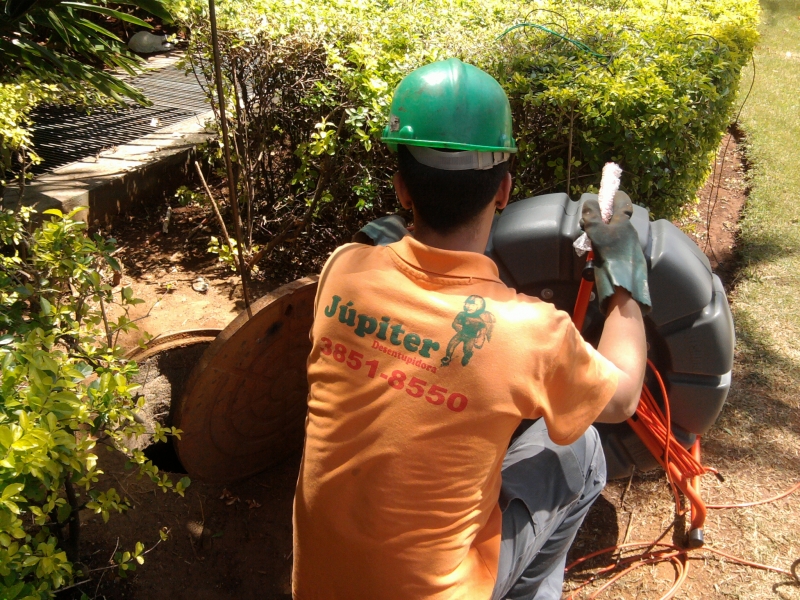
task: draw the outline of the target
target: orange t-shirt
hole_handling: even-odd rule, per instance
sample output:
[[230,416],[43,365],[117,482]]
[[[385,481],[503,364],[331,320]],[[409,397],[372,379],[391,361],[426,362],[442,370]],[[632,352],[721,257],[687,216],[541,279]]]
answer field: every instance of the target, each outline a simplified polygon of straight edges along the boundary
[[571,444],[590,426],[617,388],[617,369],[583,340],[567,314],[540,300],[516,293],[500,281],[495,263],[478,253],[446,251],[428,247],[409,236],[384,248],[352,244],[339,248],[330,258],[320,278],[308,365],[309,395],[304,454],[295,497],[293,593],[296,599],[354,599],[490,598],[496,580],[502,517],[498,506],[502,462],[512,434],[522,419],[544,418],[554,443]]

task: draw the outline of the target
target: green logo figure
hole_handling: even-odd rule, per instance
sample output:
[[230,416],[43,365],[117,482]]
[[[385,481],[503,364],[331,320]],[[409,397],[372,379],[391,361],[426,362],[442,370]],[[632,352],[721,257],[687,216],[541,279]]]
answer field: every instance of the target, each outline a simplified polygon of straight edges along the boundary
[[444,356],[441,360],[441,367],[449,365],[455,351],[459,345],[463,343],[463,354],[461,362],[462,366],[467,366],[475,350],[483,347],[484,343],[491,340],[493,326],[496,321],[492,313],[486,311],[486,302],[480,295],[470,295],[464,303],[464,311],[460,312],[455,318],[451,326],[457,331],[449,342]]

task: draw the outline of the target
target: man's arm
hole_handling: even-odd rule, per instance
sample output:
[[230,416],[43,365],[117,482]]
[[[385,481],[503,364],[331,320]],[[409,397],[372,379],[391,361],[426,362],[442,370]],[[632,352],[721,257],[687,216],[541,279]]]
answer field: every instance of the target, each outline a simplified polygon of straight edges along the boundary
[[618,368],[619,374],[618,386],[613,396],[595,421],[603,423],[621,423],[634,414],[639,401],[646,365],[647,351],[644,324],[640,307],[627,290],[617,287],[613,296],[609,299],[608,310],[603,332],[597,350]]

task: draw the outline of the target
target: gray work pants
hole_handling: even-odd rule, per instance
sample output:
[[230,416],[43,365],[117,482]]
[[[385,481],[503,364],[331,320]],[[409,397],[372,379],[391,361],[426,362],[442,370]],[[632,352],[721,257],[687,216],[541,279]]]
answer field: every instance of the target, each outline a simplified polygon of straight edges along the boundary
[[606,484],[606,468],[605,459],[597,431],[592,426],[574,443],[568,446],[555,445],[548,437],[544,419],[538,419],[512,441],[503,463],[500,507],[502,511],[502,536],[498,576],[492,600],[513,599],[557,600],[561,598],[566,556],[585,515]]

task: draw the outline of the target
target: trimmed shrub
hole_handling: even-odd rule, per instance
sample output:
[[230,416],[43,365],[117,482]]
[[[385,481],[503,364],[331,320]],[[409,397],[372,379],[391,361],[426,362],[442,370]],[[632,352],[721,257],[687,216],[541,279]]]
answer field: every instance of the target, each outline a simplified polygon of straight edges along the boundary
[[[611,159],[623,165],[623,188],[658,217],[673,217],[694,199],[710,168],[710,158],[729,122],[742,66],[748,61],[757,37],[758,0],[657,0],[575,2],[544,0],[532,4],[514,0],[461,0],[457,2],[396,0],[347,2],[340,0],[231,0],[221,4],[219,18],[228,110],[236,137],[243,203],[250,197],[254,238],[284,241],[302,235],[314,218],[334,244],[371,217],[394,211],[396,203],[388,182],[396,161],[379,141],[395,86],[410,70],[434,60],[455,56],[486,69],[505,86],[513,107],[519,152],[513,165],[515,199],[548,192],[568,191],[573,198],[598,186],[602,164]],[[205,76],[210,94],[214,89],[205,3],[195,0],[173,0],[170,9],[192,33],[189,61]],[[547,28],[522,26],[501,34],[522,22]]]
[[736,1],[672,2],[641,0],[616,8],[617,2],[597,2],[593,7],[551,3],[550,8],[559,12],[558,18],[543,9],[532,12],[534,23],[548,19],[591,48],[596,55],[563,42],[553,45],[552,34],[531,28],[517,29],[504,36],[504,51],[490,64],[490,71],[506,85],[514,109],[521,152],[517,166],[517,194],[524,197],[547,191],[568,191],[574,197],[600,184],[598,175],[604,163],[612,159],[624,168],[622,184],[636,202],[648,207],[656,217],[674,218],[692,200],[708,175],[712,157],[729,122],[742,68],[750,58],[756,39],[757,3]]
[[[0,194],[3,190],[5,173],[12,170],[12,164],[15,152],[26,151],[31,152],[30,113],[37,105],[50,99],[56,92],[55,86],[43,84],[38,80],[29,81],[26,77],[22,77],[18,82],[10,84],[0,83]],[[38,158],[33,152],[31,157],[35,162]]]

